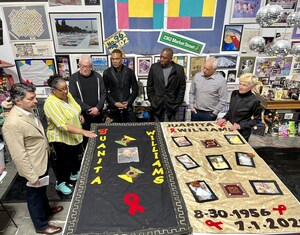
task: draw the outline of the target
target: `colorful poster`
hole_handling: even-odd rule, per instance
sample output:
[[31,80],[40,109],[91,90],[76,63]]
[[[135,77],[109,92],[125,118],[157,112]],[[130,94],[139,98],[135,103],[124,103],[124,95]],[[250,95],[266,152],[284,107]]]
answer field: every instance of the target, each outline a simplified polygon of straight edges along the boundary
[[181,35],[205,43],[206,45],[204,53],[220,52],[220,40],[222,32],[226,5],[226,1],[218,1],[214,0],[210,1],[196,0],[125,0],[106,0],[102,2],[103,6],[103,10],[104,22],[111,22],[104,24],[106,37],[114,33],[119,30],[123,30],[126,34],[130,43],[124,47],[124,53],[149,54],[158,54],[166,46],[157,42],[158,37],[161,30],[175,31]]

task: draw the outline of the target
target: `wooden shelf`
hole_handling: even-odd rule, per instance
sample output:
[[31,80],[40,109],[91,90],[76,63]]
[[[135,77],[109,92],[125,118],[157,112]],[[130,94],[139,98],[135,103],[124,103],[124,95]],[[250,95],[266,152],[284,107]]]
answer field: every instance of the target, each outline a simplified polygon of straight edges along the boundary
[[300,101],[291,99],[275,100],[270,101],[270,100],[259,95],[256,95],[258,99],[261,103],[261,106],[266,109],[300,109]]

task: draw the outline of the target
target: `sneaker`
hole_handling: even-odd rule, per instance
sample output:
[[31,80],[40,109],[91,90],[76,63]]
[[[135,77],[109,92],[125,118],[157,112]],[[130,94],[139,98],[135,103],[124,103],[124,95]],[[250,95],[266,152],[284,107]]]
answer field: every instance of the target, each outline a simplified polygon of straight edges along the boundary
[[71,172],[70,180],[72,181],[76,181],[77,180],[79,175],[79,171],[78,170],[77,174],[73,175]]
[[68,187],[67,187],[65,182],[63,182],[61,183],[55,187],[56,189],[57,190],[64,194],[64,195],[68,195],[72,193],[72,190]]

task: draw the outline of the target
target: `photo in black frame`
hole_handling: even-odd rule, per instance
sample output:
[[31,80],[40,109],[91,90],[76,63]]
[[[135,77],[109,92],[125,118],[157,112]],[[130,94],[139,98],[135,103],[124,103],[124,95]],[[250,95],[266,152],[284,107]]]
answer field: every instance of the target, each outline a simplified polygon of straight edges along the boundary
[[181,163],[185,168],[186,169],[188,170],[193,169],[199,167],[200,167],[197,162],[196,162],[187,154],[181,154],[183,155],[178,155],[174,157],[179,161],[177,162]]
[[61,76],[67,81],[68,81],[71,75],[71,71],[70,60],[69,55],[55,55],[56,65],[58,73]]
[[255,163],[253,158],[254,156],[255,155],[251,153],[241,152],[235,152],[236,159],[237,165],[242,166],[250,167],[254,167],[255,169]]
[[218,200],[218,198],[214,193],[206,182],[201,180],[196,180],[198,181],[194,181],[187,183],[186,183],[192,193],[194,197],[196,202],[201,203],[205,202],[210,201]]
[[224,135],[224,136],[228,142],[229,144],[234,145],[242,145],[246,143],[242,140],[242,138],[237,134],[228,134]]
[[175,137],[172,137],[172,139],[177,146],[180,147],[185,147],[192,146],[192,144],[189,139],[185,136],[179,136]]
[[100,5],[100,0],[85,0],[85,5]]
[[219,170],[231,170],[231,166],[230,165],[223,155],[219,154],[221,155],[207,155],[206,157],[209,163],[214,171]]
[[278,184],[275,180],[249,180],[250,183],[255,193],[255,194],[262,195],[283,195],[283,193],[280,188]]

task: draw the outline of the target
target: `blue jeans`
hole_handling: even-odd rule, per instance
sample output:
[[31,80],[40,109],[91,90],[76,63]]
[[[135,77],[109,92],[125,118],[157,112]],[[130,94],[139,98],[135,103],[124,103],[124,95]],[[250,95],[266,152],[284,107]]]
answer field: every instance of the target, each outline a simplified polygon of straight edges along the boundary
[[197,113],[191,112],[191,121],[215,121],[217,117],[218,116],[211,116],[211,112],[208,112],[200,111],[198,109]]
[[34,225],[35,229],[40,230],[41,230],[45,229],[48,225],[48,218],[51,214],[51,209],[46,192],[47,186],[43,186],[38,188],[26,186],[26,191],[27,205],[31,219]]

